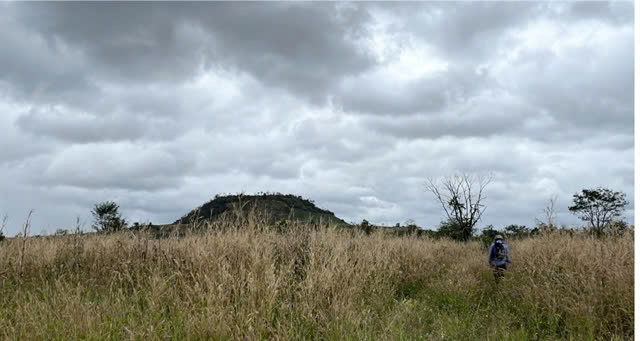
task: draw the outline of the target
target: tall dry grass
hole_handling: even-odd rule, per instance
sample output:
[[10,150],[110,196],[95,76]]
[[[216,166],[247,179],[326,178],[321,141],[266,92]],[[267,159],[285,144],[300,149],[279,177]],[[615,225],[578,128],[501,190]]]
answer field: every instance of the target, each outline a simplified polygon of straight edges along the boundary
[[514,262],[503,281],[495,283],[487,263],[486,251],[481,244],[391,236],[378,232],[368,236],[352,231],[290,223],[286,232],[270,231],[258,222],[246,221],[239,225],[230,220],[207,232],[190,234],[180,238],[154,239],[146,233],[123,233],[108,235],[73,235],[51,238],[14,239],[0,244],[0,335],[6,339],[30,340],[109,339],[370,339],[476,340],[481,339],[543,340],[552,339],[630,339],[633,334],[633,240],[631,235],[603,240],[579,236],[548,235],[540,238],[509,242]]

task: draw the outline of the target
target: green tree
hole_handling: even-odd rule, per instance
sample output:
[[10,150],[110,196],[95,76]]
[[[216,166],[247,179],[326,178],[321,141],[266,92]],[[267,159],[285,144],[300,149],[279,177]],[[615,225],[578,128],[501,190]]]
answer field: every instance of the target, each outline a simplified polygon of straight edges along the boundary
[[419,232],[419,228],[415,222],[411,219],[409,219],[406,223],[407,230],[408,234],[412,235],[417,233],[418,230]]
[[492,242],[493,242],[496,235],[500,234],[500,232],[499,231],[495,229],[493,225],[487,225],[482,231],[480,238],[485,248],[488,248]]
[[2,241],[6,239],[4,232],[7,226],[8,218],[7,214],[3,215],[2,220],[0,223],[0,241]]
[[94,218],[94,222],[92,226],[97,232],[116,232],[126,228],[127,224],[119,212],[119,207],[114,201],[104,201],[106,202],[97,203],[92,210],[92,214]]
[[442,221],[439,226],[437,232],[438,237],[447,237],[457,241],[465,241],[470,240],[476,230],[467,222],[459,222],[455,220],[449,219],[445,221]]
[[580,219],[589,223],[589,227],[594,230],[597,234],[602,234],[607,226],[616,218],[620,216],[624,208],[628,203],[625,199],[625,194],[621,192],[611,190],[606,188],[599,187],[594,189],[583,189],[581,193],[577,193],[573,195],[573,205],[568,207],[569,211],[577,215]]
[[504,228],[505,232],[506,235],[511,238],[524,238],[532,235],[534,232],[526,226],[524,225],[510,224]]
[[607,227],[607,231],[613,234],[614,235],[622,235],[627,231],[633,228],[623,220],[612,220],[608,226]]
[[55,231],[55,235],[58,236],[64,236],[68,234],[68,230],[66,229],[64,229],[60,228]]

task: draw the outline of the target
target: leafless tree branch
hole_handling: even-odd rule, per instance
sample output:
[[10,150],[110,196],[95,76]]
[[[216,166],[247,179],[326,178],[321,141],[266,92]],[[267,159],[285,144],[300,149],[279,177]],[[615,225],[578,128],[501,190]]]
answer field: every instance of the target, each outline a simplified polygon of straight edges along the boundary
[[435,199],[439,202],[447,216],[448,221],[453,223],[457,226],[471,230],[480,220],[486,209],[482,203],[486,198],[483,193],[487,186],[493,179],[493,175],[481,176],[475,177],[471,174],[463,173],[447,177],[443,177],[438,180],[431,178],[427,179],[426,189],[434,195]]

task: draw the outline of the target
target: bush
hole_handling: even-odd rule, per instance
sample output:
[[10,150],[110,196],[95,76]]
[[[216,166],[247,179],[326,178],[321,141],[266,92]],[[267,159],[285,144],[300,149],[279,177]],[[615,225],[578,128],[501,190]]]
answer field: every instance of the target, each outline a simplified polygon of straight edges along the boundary
[[358,228],[366,234],[368,235],[372,233],[374,229],[374,226],[371,224],[365,219],[363,219],[363,220],[358,226]]
[[57,229],[55,233],[56,236],[63,236],[68,234],[68,230],[66,229]]
[[452,220],[448,220],[440,224],[438,231],[438,236],[443,237],[447,237],[457,241],[467,241],[471,239],[475,230],[471,224],[465,223],[460,224],[456,221]]
[[493,225],[487,225],[483,230],[480,236],[480,240],[485,248],[488,248],[490,245],[494,240],[496,235],[500,234],[500,232],[496,230],[495,229]]

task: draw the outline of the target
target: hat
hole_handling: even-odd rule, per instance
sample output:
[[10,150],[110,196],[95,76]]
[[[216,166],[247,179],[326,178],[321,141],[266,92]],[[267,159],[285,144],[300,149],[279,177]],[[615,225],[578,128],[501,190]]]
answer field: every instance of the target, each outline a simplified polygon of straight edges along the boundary
[[503,240],[503,239],[502,235],[499,234],[495,236],[494,240]]

